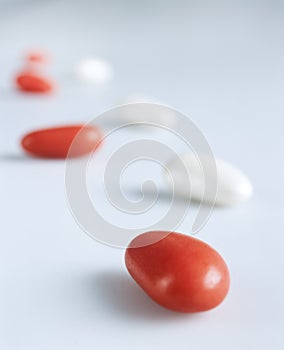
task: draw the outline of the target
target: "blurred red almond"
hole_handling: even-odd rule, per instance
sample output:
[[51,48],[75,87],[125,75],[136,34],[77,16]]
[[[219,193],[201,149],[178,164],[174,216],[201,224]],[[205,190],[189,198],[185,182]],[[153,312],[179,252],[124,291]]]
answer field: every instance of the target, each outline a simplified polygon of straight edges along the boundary
[[[98,128],[93,126],[74,125],[72,126],[67,126],[43,129],[26,134],[22,139],[21,144],[23,148],[27,153],[40,158],[52,158],[63,159],[67,157],[79,157],[92,152],[97,149],[101,141],[102,134]],[[75,139],[74,145],[72,144]]]

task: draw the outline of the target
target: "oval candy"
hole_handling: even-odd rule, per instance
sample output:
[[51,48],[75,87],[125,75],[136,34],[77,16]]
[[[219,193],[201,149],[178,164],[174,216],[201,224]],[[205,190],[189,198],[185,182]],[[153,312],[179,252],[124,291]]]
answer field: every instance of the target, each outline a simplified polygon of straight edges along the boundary
[[[96,127],[80,125],[74,125],[72,126],[68,126],[42,129],[29,133],[22,138],[21,145],[26,152],[34,156],[44,158],[55,158],[78,157],[89,153],[95,150],[99,146],[101,138],[101,131]],[[76,141],[70,150],[70,147],[76,136]]]
[[26,56],[26,60],[30,63],[38,63],[43,64],[48,62],[49,60],[49,55],[47,52],[40,50],[32,50],[34,51],[30,51]]
[[112,79],[113,75],[113,70],[111,64],[106,61],[102,59],[93,57],[89,57],[81,60],[75,67],[75,73],[78,79],[81,81],[94,84],[99,86],[108,83]]
[[[191,198],[198,201],[203,201],[209,203],[215,203],[221,206],[227,206],[234,205],[247,200],[252,196],[253,190],[252,184],[244,173],[232,165],[220,159],[215,159],[216,166],[213,170],[212,161],[212,159],[205,155],[196,155],[192,153],[187,153],[169,161],[166,166],[167,170],[165,173],[167,184],[170,188],[174,183],[174,193],[179,196],[189,200]],[[214,179],[214,173],[217,174],[217,191],[213,197],[211,193],[207,197],[204,195],[205,183],[202,165],[207,162],[209,166],[209,172],[212,171],[212,179]],[[185,187],[190,180],[190,191],[185,191]],[[185,167],[186,171],[183,171]]]
[[[119,104],[124,105],[120,110],[118,116],[119,121],[125,123],[137,123],[136,126],[139,126],[139,123],[142,123],[141,126],[151,126],[153,130],[159,130],[159,128],[167,127],[170,128],[174,127],[177,121],[177,116],[175,112],[171,109],[165,107],[163,103],[154,98],[141,95],[129,95],[119,101]],[[156,124],[156,128],[154,129],[152,124]],[[143,104],[145,104],[145,109],[143,105]],[[151,107],[150,105],[154,105]]]
[[[180,312],[191,313],[209,310],[220,304],[228,293],[230,282],[229,272],[225,262],[218,252],[207,244],[195,238],[178,233],[170,233],[165,237],[166,232],[158,231],[153,231],[138,236],[131,242],[125,253],[125,260],[126,266],[130,274],[138,284],[155,302],[168,309]],[[161,240],[153,244],[150,242],[157,241],[160,236]]]
[[49,79],[45,77],[39,75],[33,72],[23,72],[16,76],[16,82],[17,86],[21,91],[33,93],[47,93],[51,92],[54,88],[55,86],[53,82]]

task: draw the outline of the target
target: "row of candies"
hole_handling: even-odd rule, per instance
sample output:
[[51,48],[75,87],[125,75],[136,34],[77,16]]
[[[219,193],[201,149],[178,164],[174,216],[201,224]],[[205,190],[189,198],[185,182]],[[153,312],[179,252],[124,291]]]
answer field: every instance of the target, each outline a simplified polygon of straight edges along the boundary
[[[133,278],[151,298],[159,304],[171,310],[182,312],[196,312],[209,310],[220,304],[228,293],[230,282],[229,270],[225,262],[218,252],[202,241],[187,235],[173,232],[156,231],[142,234],[135,238],[126,249],[125,258],[126,267]],[[100,147],[103,134],[100,128],[94,126],[74,125],[68,125],[33,131],[24,136],[21,143],[24,150],[30,155],[43,158],[65,159],[69,157],[80,157],[95,151]],[[248,199],[252,196],[252,186],[249,180],[241,171],[230,164],[220,159],[216,159],[216,163],[218,182],[218,191],[215,200],[218,205],[232,205]],[[21,91],[36,93],[49,93],[56,87],[54,81],[40,74],[41,65],[48,62],[48,57],[41,52],[30,54],[27,58],[28,64],[23,71],[18,74],[16,82]],[[184,190],[184,179],[179,171],[175,160],[170,160],[166,167],[175,177],[176,193],[187,200],[193,198],[210,202],[212,198],[204,198],[204,187],[200,185],[203,175],[199,163],[191,152],[180,157],[190,175],[193,184],[190,198]],[[96,81],[96,79],[109,79],[111,74],[108,66],[94,60],[83,62],[77,70],[82,77]],[[76,148],[71,146],[76,137]],[[168,186],[172,186],[171,181]],[[126,119],[130,117],[126,115]]]
[[[50,55],[43,51],[37,50],[27,54],[25,58],[25,62],[24,66],[16,76],[15,78],[15,82],[19,90],[29,93],[36,93],[45,94],[50,93],[56,89],[57,85],[55,80],[43,73],[46,66],[50,63],[51,59]],[[107,83],[111,80],[113,73],[111,65],[106,61],[99,58],[89,57],[91,58],[85,58],[79,61],[75,67],[74,74],[79,80],[99,85]]]

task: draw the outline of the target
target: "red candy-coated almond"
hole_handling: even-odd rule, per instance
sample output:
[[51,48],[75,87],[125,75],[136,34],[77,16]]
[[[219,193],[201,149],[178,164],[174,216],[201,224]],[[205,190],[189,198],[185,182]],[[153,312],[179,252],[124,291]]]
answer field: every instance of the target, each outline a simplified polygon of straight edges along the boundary
[[[154,231],[142,234],[134,239],[126,250],[125,259],[126,266],[129,272],[134,279],[151,298],[159,304],[169,309],[176,311],[189,313],[209,310],[221,303],[227,294],[230,282],[229,272],[225,262],[218,252],[205,243],[192,237],[177,233],[170,233],[165,237],[165,232]],[[146,245],[155,240],[157,243]],[[162,239],[157,242],[160,237]]]
[[47,93],[52,91],[54,87],[54,83],[48,79],[37,74],[32,72],[23,72],[16,77],[16,83],[19,89],[26,92],[41,93]]
[[39,50],[35,51],[32,51],[27,54],[26,58],[28,62],[35,63],[47,63],[49,60],[49,56],[46,52]]
[[[82,156],[95,150],[99,145],[101,138],[101,132],[97,127],[78,125],[74,125],[72,126],[58,127],[39,130],[29,133],[22,138],[21,145],[26,152],[36,157],[49,158],[66,158],[67,156],[74,157]],[[75,138],[76,136],[76,141],[69,152],[70,147]]]

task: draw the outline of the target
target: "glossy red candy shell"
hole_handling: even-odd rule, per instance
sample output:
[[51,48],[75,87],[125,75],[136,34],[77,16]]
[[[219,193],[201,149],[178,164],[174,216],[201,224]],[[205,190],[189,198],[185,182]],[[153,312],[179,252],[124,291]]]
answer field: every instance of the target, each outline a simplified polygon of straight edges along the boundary
[[31,72],[23,72],[16,77],[16,83],[19,89],[26,92],[37,93],[46,93],[51,92],[54,88],[54,83],[50,80],[35,73]]
[[[230,281],[229,272],[225,262],[218,252],[205,243],[195,238],[185,235],[177,233],[171,233],[165,237],[165,232],[156,231],[143,234],[135,238],[130,244],[126,251],[125,258],[126,267],[133,278],[151,298],[159,304],[169,309],[181,312],[194,312],[205,311],[213,308],[220,304],[228,293]],[[146,245],[152,240],[158,240],[159,236],[163,239],[153,244],[135,248],[130,248],[143,245],[144,241]]]
[[[101,133],[98,128],[90,126],[76,125],[71,126],[59,127],[38,130],[30,133],[24,136],[21,142],[23,149],[28,153],[36,157],[49,158],[66,158],[67,156],[72,157],[79,157],[94,151],[99,145],[101,138]],[[76,136],[76,141],[70,151],[70,147],[75,138]]]

